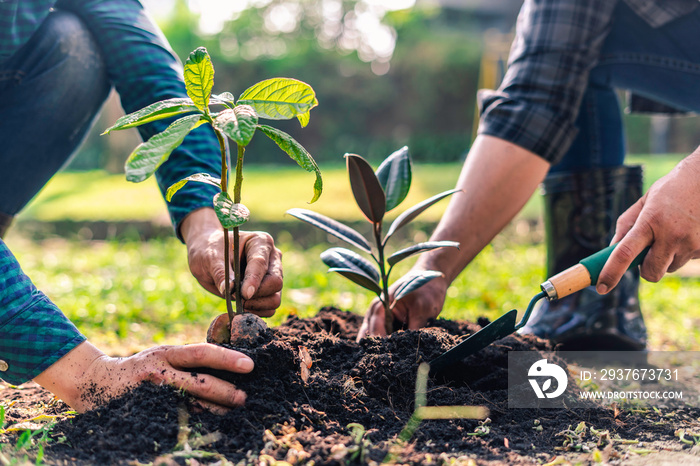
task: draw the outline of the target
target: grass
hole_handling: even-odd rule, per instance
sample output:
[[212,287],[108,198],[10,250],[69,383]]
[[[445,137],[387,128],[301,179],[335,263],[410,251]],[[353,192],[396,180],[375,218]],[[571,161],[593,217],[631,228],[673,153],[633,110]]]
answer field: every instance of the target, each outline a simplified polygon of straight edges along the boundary
[[[60,173],[51,180],[44,189],[20,215],[19,220],[55,221],[64,219],[123,221],[156,219],[168,221],[165,205],[154,179],[136,185],[126,181],[123,175],[113,175],[100,171],[74,173]],[[313,176],[294,167],[264,167],[252,165],[246,168],[243,203],[252,211],[251,222],[276,222],[290,220],[285,214],[286,210],[295,207],[308,207],[312,194]],[[313,205],[313,210],[345,220],[359,219],[359,213],[352,197],[344,166],[323,167],[324,191],[320,200]],[[458,165],[420,165],[415,167],[414,182],[405,205],[411,205],[440,192],[454,187],[459,171]],[[445,207],[437,206],[424,214],[424,220],[437,220]]]
[[[58,173],[44,189],[20,215],[19,220],[55,221],[64,219],[92,221],[98,220],[115,221],[155,221],[165,223],[169,222],[165,204],[153,178],[138,184],[128,183],[122,175],[109,174],[102,171]],[[290,219],[284,213],[291,207],[307,207],[312,194],[312,175],[291,167],[249,165],[246,169],[243,201],[252,212],[251,223],[279,222]],[[353,200],[344,165],[321,166],[324,180],[324,192],[320,200],[313,205],[313,210],[340,220],[360,220],[360,214]],[[447,164],[418,164],[414,166],[414,176],[411,191],[403,205],[412,205],[440,192],[453,188],[460,172],[461,163]],[[627,163],[643,164],[645,168],[645,188],[669,171],[683,157],[679,155],[652,156],[639,155],[628,157]],[[522,211],[519,217],[533,219],[541,216],[541,201],[536,193]],[[438,221],[448,202],[441,202],[424,213],[420,218],[426,221]]]
[[[184,247],[175,239],[122,242],[82,242],[57,239],[35,243],[11,234],[6,242],[38,287],[46,293],[90,339],[116,356],[129,354],[155,344],[178,344],[202,341],[209,323],[215,315],[226,312],[223,302],[201,288],[188,271]],[[479,315],[494,319],[510,309],[524,310],[543,278],[545,253],[543,245],[521,244],[503,234],[483,251],[450,287],[442,316],[446,318],[475,320]],[[290,243],[278,244],[284,253],[285,285],[281,307],[268,323],[275,326],[291,315],[303,317],[314,315],[325,304],[362,314],[366,311],[372,295],[335,274],[328,274],[318,255],[328,246],[322,244],[303,251]],[[700,290],[698,278],[667,275],[659,284],[642,283],[641,300],[650,332],[651,348],[657,350],[700,350]]]

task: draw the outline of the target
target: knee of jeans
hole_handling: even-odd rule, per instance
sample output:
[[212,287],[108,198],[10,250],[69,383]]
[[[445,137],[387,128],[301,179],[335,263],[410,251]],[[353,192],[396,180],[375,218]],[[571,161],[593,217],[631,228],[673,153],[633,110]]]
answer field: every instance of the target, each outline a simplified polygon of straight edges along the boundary
[[74,13],[63,10],[56,10],[49,15],[39,32],[42,36],[41,40],[53,45],[47,50],[55,56],[49,60],[61,64],[60,68],[64,74],[69,75],[64,77],[77,84],[86,85],[100,81],[106,80],[106,71],[101,51],[94,37],[83,21]]

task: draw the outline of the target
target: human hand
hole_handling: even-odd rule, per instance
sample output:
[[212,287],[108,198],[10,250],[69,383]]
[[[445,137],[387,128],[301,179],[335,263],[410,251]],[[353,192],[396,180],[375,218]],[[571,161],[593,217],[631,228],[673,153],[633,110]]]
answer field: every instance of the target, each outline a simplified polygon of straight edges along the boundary
[[184,391],[197,398],[200,406],[211,411],[221,413],[232,407],[244,405],[246,394],[230,383],[210,375],[192,372],[193,369],[205,367],[239,373],[248,373],[254,368],[254,362],[242,353],[206,343],[180,346],[161,346],[150,348],[127,358],[115,358],[107,356],[86,340],[64,356],[34,379],[37,383],[53,393],[77,411],[82,412],[96,407],[134,388],[141,382],[149,381],[155,384],[167,384]]
[[605,294],[616,286],[631,263],[647,246],[652,245],[640,269],[641,276],[650,282],[658,282],[666,272],[674,272],[691,259],[700,258],[700,186],[700,151],[697,150],[677,165],[671,172],[654,183],[644,196],[619,217],[612,242],[618,244],[600,273],[597,288],[598,293]]
[[[443,277],[437,277],[399,300],[392,309],[393,317],[406,325],[408,329],[415,330],[424,327],[429,319],[437,317],[443,308],[448,286],[447,280]],[[358,341],[367,336],[386,336],[385,319],[385,310],[379,299],[374,299],[365,315],[357,337]],[[393,300],[394,293],[401,281],[400,279],[390,287],[389,292],[390,300]]]
[[[264,232],[239,232],[241,260],[245,265],[243,280],[241,284],[242,295],[245,310],[252,312],[262,317],[272,316],[281,302],[281,292],[283,284],[281,253],[275,246],[272,237]],[[203,208],[189,214],[182,223],[181,231],[187,245],[189,266],[192,273],[203,287],[214,294],[223,297],[225,288],[225,276],[223,238],[224,232],[213,209]],[[229,264],[230,276],[233,277],[232,264]]]

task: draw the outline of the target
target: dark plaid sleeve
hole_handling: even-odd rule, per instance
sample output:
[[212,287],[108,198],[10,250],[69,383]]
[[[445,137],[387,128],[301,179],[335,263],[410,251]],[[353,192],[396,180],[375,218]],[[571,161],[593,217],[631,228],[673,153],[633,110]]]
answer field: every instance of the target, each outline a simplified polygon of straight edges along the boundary
[[609,0],[525,0],[519,16],[516,29],[516,37],[511,48],[507,72],[499,89],[495,91],[488,90],[480,91],[479,98],[482,115],[478,133],[494,136],[511,142],[535,153],[551,163],[557,163],[568,149],[576,134],[575,121],[591,68],[595,65],[602,44],[608,33],[613,11],[617,2]]
[[[187,97],[183,76],[182,65],[172,51],[166,39],[137,0],[59,0],[55,6],[74,12],[83,19],[102,49],[109,76],[119,95],[125,112],[130,113],[159,100],[178,97]],[[160,189],[164,193],[170,185],[189,175],[196,173],[206,173],[220,177],[220,155],[218,141],[210,125],[203,125],[188,136],[180,147],[172,153],[169,160],[158,169],[156,176]],[[176,232],[180,223],[187,214],[201,207],[211,207],[213,197],[217,191],[215,187],[199,183],[189,183],[167,204]],[[153,122],[137,128],[144,140],[165,129],[172,120]]]
[[86,339],[58,308],[42,293],[35,287],[31,281],[22,271],[17,261],[3,241],[0,238],[0,378],[12,384],[18,384],[30,380],[42,372]]

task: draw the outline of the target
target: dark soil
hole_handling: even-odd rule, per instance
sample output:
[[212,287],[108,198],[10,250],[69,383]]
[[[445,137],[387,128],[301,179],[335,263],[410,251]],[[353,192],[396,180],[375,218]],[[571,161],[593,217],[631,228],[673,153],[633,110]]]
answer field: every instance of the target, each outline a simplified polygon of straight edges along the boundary
[[[215,463],[225,459],[235,464],[274,464],[274,460],[300,464],[330,465],[380,463],[394,445],[399,462],[411,464],[467,464],[467,458],[482,464],[527,464],[547,462],[559,455],[585,455],[584,462],[595,456],[609,462],[623,462],[646,448],[689,449],[673,435],[678,426],[697,424],[700,410],[675,410],[672,422],[664,418],[664,413],[650,410],[634,411],[598,406],[587,409],[509,409],[507,397],[507,351],[537,350],[552,358],[548,344],[531,337],[511,336],[497,342],[469,359],[447,379],[429,379],[427,405],[482,405],[490,410],[490,422],[480,429],[480,421],[467,419],[423,421],[407,445],[397,446],[396,439],[413,413],[417,367],[452,347],[460,338],[479,329],[479,325],[439,319],[422,331],[399,331],[386,338],[371,338],[355,343],[361,316],[324,307],[314,319],[291,318],[284,324],[269,331],[256,350],[246,350],[257,363],[252,374],[227,376],[248,395],[246,406],[221,416],[195,411],[188,399],[174,389],[147,384],[97,410],[61,422],[52,430],[55,441],[45,450],[45,459],[56,464],[178,464]],[[306,383],[302,377],[303,358],[299,353],[306,348],[313,362]],[[566,443],[567,429],[575,429],[583,420],[588,428],[572,441]],[[642,441],[632,447],[619,439]],[[352,423],[363,427],[364,431],[353,431]],[[590,428],[609,432],[595,435]]]

